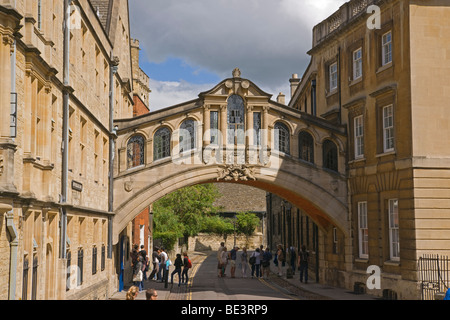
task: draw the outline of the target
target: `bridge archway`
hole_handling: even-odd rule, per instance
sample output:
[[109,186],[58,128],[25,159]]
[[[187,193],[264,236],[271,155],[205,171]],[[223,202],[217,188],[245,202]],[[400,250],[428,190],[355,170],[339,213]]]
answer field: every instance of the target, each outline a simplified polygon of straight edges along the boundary
[[[114,191],[113,243],[117,243],[119,235],[129,222],[153,202],[178,189],[197,184],[216,182],[239,183],[259,188],[278,195],[303,210],[325,230],[329,224],[336,226],[348,237],[350,228],[348,220],[347,189],[345,174],[345,153],[346,135],[345,128],[333,125],[322,119],[303,113],[271,100],[271,95],[264,92],[249,80],[240,78],[240,74],[234,73],[233,78],[226,79],[209,91],[201,93],[197,99],[138,117],[116,121],[118,135],[116,153],[118,157],[115,170]],[[244,119],[240,119],[246,130],[244,139],[228,139],[228,97],[238,94],[244,102]],[[154,133],[163,126],[171,131],[170,154],[164,158],[154,157]],[[180,153],[180,125],[187,119],[195,119],[195,149]],[[131,168],[128,161],[127,142],[137,133],[146,139],[141,149],[141,157],[145,159],[144,164]],[[302,159],[299,150],[298,136],[301,131],[312,132],[314,154],[311,163]],[[335,141],[337,146],[336,165],[332,170],[323,167],[322,143],[327,139]],[[276,133],[276,123],[284,123],[290,131],[281,135]],[[288,140],[288,150],[280,148],[280,136]],[[212,139],[215,128],[220,134]]]

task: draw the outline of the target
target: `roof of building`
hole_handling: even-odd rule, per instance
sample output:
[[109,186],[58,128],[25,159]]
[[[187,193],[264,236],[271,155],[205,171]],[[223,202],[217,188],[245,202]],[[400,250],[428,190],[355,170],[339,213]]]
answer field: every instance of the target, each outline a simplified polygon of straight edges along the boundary
[[266,212],[266,191],[245,185],[230,183],[216,183],[214,184],[222,195],[214,204],[214,205],[223,207],[222,212],[260,212]]

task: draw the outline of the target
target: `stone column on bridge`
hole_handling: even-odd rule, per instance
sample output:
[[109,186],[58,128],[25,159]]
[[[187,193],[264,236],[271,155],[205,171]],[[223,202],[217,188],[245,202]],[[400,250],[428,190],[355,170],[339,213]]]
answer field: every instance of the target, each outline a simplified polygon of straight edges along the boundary
[[151,137],[147,140],[146,149],[146,159],[145,163],[148,164],[153,162],[153,147],[152,140],[153,142],[153,137]]
[[210,126],[210,105],[206,105],[204,106],[203,121],[203,133],[201,141],[203,142],[203,147],[207,147],[210,143],[211,139]]
[[246,139],[247,147],[249,146],[253,146],[254,144],[253,125],[253,110],[254,106],[252,105],[247,105],[246,110],[246,119],[247,117],[246,126],[246,135],[247,133]]
[[222,104],[221,106],[220,104],[220,124],[219,129],[221,133],[222,137],[222,145],[224,148],[227,144],[227,106],[226,104]]
[[269,141],[269,133],[270,135],[269,129],[268,116],[269,106],[263,106],[262,111],[263,109],[262,120],[262,126],[261,145],[262,147],[266,147],[270,148]]

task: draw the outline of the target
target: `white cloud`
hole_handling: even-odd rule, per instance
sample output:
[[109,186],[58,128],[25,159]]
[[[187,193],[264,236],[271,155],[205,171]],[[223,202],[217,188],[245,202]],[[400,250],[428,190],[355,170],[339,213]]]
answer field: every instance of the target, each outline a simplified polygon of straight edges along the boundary
[[150,110],[153,111],[175,105],[184,102],[198,98],[199,93],[213,88],[215,84],[194,84],[184,81],[159,81],[150,79],[150,87],[152,91],[150,94]]
[[[217,74],[221,78],[228,78],[235,67],[241,68],[242,76],[251,80],[268,92],[277,95],[279,88],[289,87],[289,79],[293,73],[303,74],[311,58],[306,53],[311,47],[313,26],[323,20],[339,8],[346,0],[192,0],[188,1],[174,0],[130,0],[131,25],[132,37],[139,39],[147,54],[147,59],[152,62],[161,62],[170,57],[179,57],[195,68],[204,69]],[[164,98],[165,90],[173,89],[167,93],[175,98],[194,95],[187,93],[189,89],[198,89],[195,85],[180,83],[178,87],[172,87],[164,83],[152,83],[159,88],[152,87],[155,104],[163,103],[163,99],[172,101],[172,97]],[[175,74],[173,79],[180,79]],[[196,91],[195,97],[200,91]]]

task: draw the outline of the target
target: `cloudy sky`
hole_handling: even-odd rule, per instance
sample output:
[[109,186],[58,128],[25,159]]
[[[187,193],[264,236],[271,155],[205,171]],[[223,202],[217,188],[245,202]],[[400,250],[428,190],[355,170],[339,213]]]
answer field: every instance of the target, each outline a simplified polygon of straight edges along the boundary
[[285,93],[289,102],[289,78],[295,73],[302,75],[310,60],[306,52],[311,48],[313,26],[321,22],[338,9],[347,0],[150,0],[129,0],[130,8],[131,38],[140,39],[141,53],[141,66],[150,78],[150,107],[152,111],[197,98],[200,92],[210,89],[225,78],[229,78],[233,69],[238,66],[242,73],[242,77],[251,80],[263,90],[273,95],[274,101],[279,92]]

